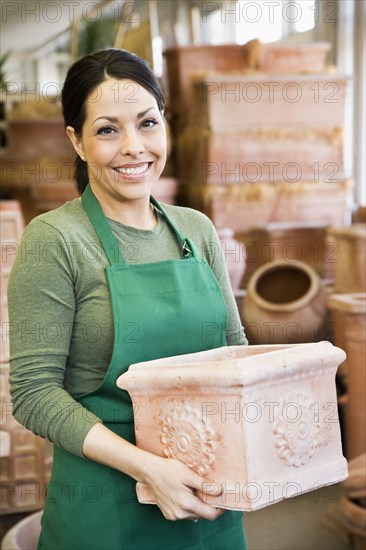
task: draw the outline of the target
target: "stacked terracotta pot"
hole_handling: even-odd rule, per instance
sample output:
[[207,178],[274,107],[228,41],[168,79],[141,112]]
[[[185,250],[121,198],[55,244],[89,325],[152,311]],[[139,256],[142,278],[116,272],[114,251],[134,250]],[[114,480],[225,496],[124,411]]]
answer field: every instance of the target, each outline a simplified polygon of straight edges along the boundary
[[347,458],[351,459],[360,454],[366,452],[366,274],[366,224],[354,224],[346,228],[332,228],[329,232],[337,246],[335,269],[335,283],[334,292],[329,296],[328,306],[332,314],[334,341],[347,352],[347,360],[338,374],[346,396],[343,397],[346,421],[345,432]]
[[73,179],[75,153],[71,144],[65,133],[64,122],[59,112],[48,113],[32,112],[32,103],[24,102],[23,111],[19,112],[15,110],[8,122],[8,146],[3,154],[2,184],[11,198],[16,198],[20,199],[26,222],[38,214],[58,207],[68,200],[75,198],[78,194],[74,186]]
[[345,417],[343,429],[343,438],[345,442],[345,453],[349,463],[349,479],[343,483],[342,509],[345,521],[357,550],[365,547],[366,531],[366,492],[365,488],[366,468],[366,278],[366,223],[356,223],[346,228],[330,228],[329,234],[336,244],[335,281],[334,292],[328,297],[328,304],[332,317],[333,341],[347,352],[347,358],[338,371],[338,386],[341,390],[339,398],[340,407]]
[[0,380],[0,401],[2,413],[0,424],[1,448],[0,460],[1,472],[0,486],[2,495],[0,514],[15,513],[39,509],[43,506],[45,477],[44,440],[34,435],[18,423],[11,414],[12,409],[8,383],[9,367],[9,333],[16,328],[9,324],[7,304],[7,283],[10,271],[17,252],[24,224],[20,206],[17,201],[1,201],[0,205],[1,247],[2,260],[1,267],[1,317]]
[[[349,78],[326,71],[325,58],[330,45],[325,43],[294,45],[273,44],[265,46],[254,40],[243,46],[228,46],[177,48],[166,53],[174,136],[177,146],[178,176],[188,204],[205,212],[218,228],[230,228],[246,253],[246,273],[236,294],[239,304],[250,276],[268,261],[306,262],[323,278],[332,278],[332,250],[327,240],[327,226],[344,226],[351,219],[352,180],[348,178],[344,152],[344,133],[346,102],[351,83]],[[267,260],[264,247],[269,243],[277,247]],[[258,226],[262,233],[250,234]],[[273,343],[272,339],[259,342]]]
[[[184,116],[185,126],[180,122],[178,137],[179,176],[184,185],[189,203],[206,212],[218,227],[229,225],[236,233],[242,233],[257,225],[275,221],[298,222],[325,222],[331,225],[342,226],[351,215],[349,199],[351,195],[352,182],[346,178],[344,155],[344,132],[346,100],[350,85],[349,78],[336,74],[327,74],[324,69],[324,51],[318,51],[317,63],[299,64],[296,73],[293,64],[288,61],[288,72],[284,74],[285,62],[271,61],[268,46],[266,61],[261,64],[258,55],[258,70],[235,69],[230,64],[225,72],[203,72],[191,75],[191,92]],[[309,49],[314,57],[314,43],[286,49],[288,54],[297,55],[299,50],[305,55]],[[321,65],[324,72],[318,72]]]

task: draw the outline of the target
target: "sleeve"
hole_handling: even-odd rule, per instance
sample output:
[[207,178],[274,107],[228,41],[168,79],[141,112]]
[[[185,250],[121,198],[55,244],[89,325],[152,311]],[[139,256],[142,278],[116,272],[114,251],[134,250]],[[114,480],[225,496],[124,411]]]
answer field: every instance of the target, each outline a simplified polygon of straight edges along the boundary
[[79,456],[83,456],[82,449],[84,440],[90,428],[101,420],[77,402],[64,388],[64,377],[68,358],[75,307],[74,276],[72,256],[62,235],[55,227],[35,218],[26,228],[9,278],[8,295],[10,347],[10,390],[13,406],[13,414],[16,420],[34,433],[48,439],[60,447]]
[[207,217],[209,235],[205,239],[203,246],[203,254],[206,260],[209,264],[220,286],[226,305],[228,313],[228,319],[227,332],[226,336],[228,345],[247,345],[248,341],[245,334],[239,314],[238,309],[231,285],[228,270],[220,241],[215,228],[211,221]]

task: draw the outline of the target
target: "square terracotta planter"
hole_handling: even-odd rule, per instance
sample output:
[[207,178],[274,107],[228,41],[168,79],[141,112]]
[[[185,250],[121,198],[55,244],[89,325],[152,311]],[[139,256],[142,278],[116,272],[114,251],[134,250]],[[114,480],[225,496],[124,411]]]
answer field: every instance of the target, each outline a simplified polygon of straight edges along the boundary
[[246,282],[256,269],[268,262],[275,261],[287,261],[292,264],[300,261],[304,262],[313,268],[319,276],[329,279],[334,279],[333,268],[335,248],[335,243],[327,239],[327,232],[328,226],[320,221],[318,222],[273,222],[255,227],[242,236],[248,250],[248,268],[246,274]]
[[335,344],[344,347],[347,354],[346,369],[346,381],[348,397],[346,407],[346,442],[347,458],[349,459],[366,452],[366,293],[352,293],[350,294],[331,294],[328,298],[328,306],[332,313]]
[[271,44],[262,46],[259,62],[259,69],[264,72],[285,73],[312,73],[323,72],[325,69],[325,61],[327,53],[331,49],[331,44],[326,42],[313,42],[315,43],[293,44]]
[[192,182],[186,190],[190,206],[201,210],[210,217],[216,227],[231,227],[235,233],[243,233],[259,225],[271,222],[320,222],[335,226],[344,226],[351,217],[351,211],[353,180],[342,180],[331,183],[327,183],[323,180],[318,183],[303,181],[292,183],[287,182],[261,183],[242,182],[238,184],[225,184],[200,186],[198,182]]
[[[208,479],[216,482],[206,488],[213,493],[217,483],[223,491],[220,496],[209,495],[204,497],[207,502],[219,508],[243,510],[255,510],[306,491],[337,482],[347,477],[347,464],[342,454],[334,378],[338,366],[345,358],[345,353],[328,342],[309,344],[228,347],[133,365],[117,381],[118,387],[129,391],[134,405],[136,442],[138,446],[159,456],[177,458]],[[146,485],[136,484],[139,502],[153,503],[153,498]]]
[[355,293],[366,292],[366,223],[357,223],[347,227],[338,227],[330,228],[328,232],[330,237],[336,245],[334,269],[335,269],[335,291],[339,293]]
[[225,45],[193,45],[182,47],[175,47],[164,51],[164,55],[166,63],[170,99],[172,97],[170,108],[176,114],[184,115],[191,106],[191,78],[193,74],[202,72],[213,71],[233,71],[240,72],[247,68],[247,52],[245,46],[233,44],[227,44]]
[[314,128],[323,129],[343,128],[345,124],[346,102],[350,89],[351,78],[339,74],[333,75],[324,74],[314,75],[279,75],[259,73],[244,74],[221,73],[223,74],[208,74],[195,77],[193,87],[191,118],[193,125],[209,128],[213,132],[235,131],[240,132],[253,128],[267,130],[275,128],[287,129]]
[[345,177],[344,148],[343,128],[317,128],[315,119],[313,128],[282,127],[270,128],[250,128],[240,131],[228,130],[224,132],[212,132],[204,127],[189,126],[178,138],[178,160],[179,176],[186,181],[198,181],[203,184],[238,183],[243,180],[254,182],[268,181],[272,182],[286,180],[295,182],[301,179],[316,181],[321,176],[326,178],[332,174],[332,179]]

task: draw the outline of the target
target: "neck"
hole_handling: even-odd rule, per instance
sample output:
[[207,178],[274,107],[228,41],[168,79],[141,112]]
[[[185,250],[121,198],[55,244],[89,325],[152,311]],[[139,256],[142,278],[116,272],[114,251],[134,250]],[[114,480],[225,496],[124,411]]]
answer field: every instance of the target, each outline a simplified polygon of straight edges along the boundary
[[112,198],[98,196],[98,191],[93,190],[93,191],[106,217],[128,226],[138,228],[136,229],[150,230],[154,229],[158,223],[154,207],[150,202],[149,196],[134,200],[124,201],[116,201]]

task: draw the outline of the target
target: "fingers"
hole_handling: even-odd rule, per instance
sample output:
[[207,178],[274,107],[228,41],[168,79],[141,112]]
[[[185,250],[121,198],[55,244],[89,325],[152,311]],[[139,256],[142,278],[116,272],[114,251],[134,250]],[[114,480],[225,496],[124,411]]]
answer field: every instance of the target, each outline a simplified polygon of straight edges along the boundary
[[187,479],[187,485],[205,495],[210,496],[219,496],[222,492],[222,488],[220,483],[203,477],[191,470],[189,472]]
[[205,500],[209,496],[219,496],[222,492],[221,485],[217,482],[207,479],[191,470],[187,467],[186,472],[186,478],[184,482],[188,488],[192,491],[191,494],[192,500],[189,504],[190,511],[193,511],[194,517],[189,519],[202,518],[213,521],[223,514],[225,510],[215,508],[206,502]]
[[150,487],[153,493],[156,502],[166,519],[171,520],[176,520],[202,518],[212,521],[218,518],[224,511],[218,508],[215,508],[206,502],[209,496],[220,495],[222,491],[219,483],[209,480],[193,471],[187,466],[181,462],[175,459],[159,459],[156,463],[155,468],[150,471],[154,474],[149,476],[149,480],[145,480]]
[[213,521],[215,520],[224,513],[224,510],[217,508],[215,508],[205,503],[196,497],[196,501],[194,504],[194,509],[195,511],[193,515],[190,519],[201,518],[208,519],[206,520]]

